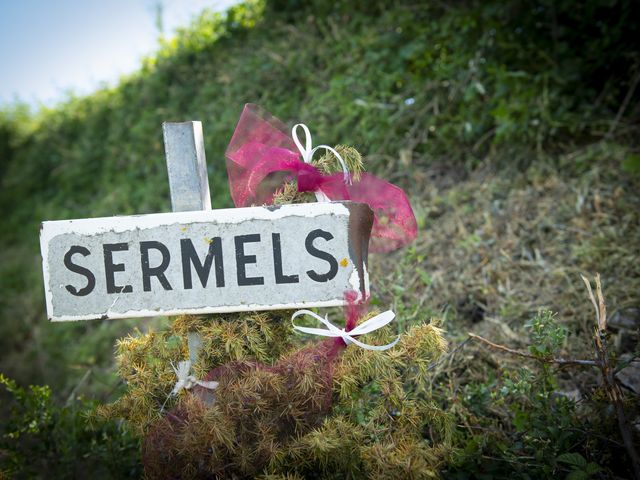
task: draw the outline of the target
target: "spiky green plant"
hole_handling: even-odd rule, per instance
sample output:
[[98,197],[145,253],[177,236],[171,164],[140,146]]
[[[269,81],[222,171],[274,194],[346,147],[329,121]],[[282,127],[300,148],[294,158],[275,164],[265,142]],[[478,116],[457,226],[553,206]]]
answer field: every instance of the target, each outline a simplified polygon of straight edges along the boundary
[[[128,386],[126,393],[113,404],[102,407],[101,416],[124,417],[143,438],[143,451],[146,473],[150,478],[241,478],[263,476],[267,478],[341,478],[347,477],[394,478],[437,478],[440,465],[449,456],[453,425],[451,417],[428,399],[427,388],[430,363],[446,350],[446,342],[437,323],[422,323],[403,333],[395,347],[385,352],[365,350],[343,344],[341,340],[305,340],[294,334],[289,320],[292,312],[277,312],[178,317],[166,331],[132,335],[119,341],[117,348],[118,371]],[[189,331],[197,331],[204,342],[193,368],[196,378],[219,381],[214,391],[197,387],[173,397],[169,395],[176,380],[171,363],[188,357],[186,336]],[[354,148],[339,146],[338,150],[354,174],[362,172],[362,158]],[[392,326],[369,334],[367,341],[382,343],[390,341],[394,335]],[[339,165],[329,153],[315,163],[324,173],[339,170]],[[279,201],[299,201],[303,199],[291,183],[279,193]],[[371,310],[361,321],[377,313]]]

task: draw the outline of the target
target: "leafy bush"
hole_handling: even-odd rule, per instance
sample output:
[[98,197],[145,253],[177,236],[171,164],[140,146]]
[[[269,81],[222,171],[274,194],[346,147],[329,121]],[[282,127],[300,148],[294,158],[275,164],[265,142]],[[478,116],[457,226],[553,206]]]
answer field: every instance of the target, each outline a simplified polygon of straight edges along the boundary
[[[90,474],[91,478],[139,478],[141,474],[139,459],[139,444],[122,422],[107,422],[96,421],[90,426],[86,419],[96,407],[94,402],[71,398],[64,407],[59,407],[52,400],[50,387],[32,385],[25,389],[18,386],[15,382],[0,374],[0,384],[4,386],[10,395],[10,418],[0,431],[0,474],[4,473],[11,477],[26,478],[39,477],[46,473],[47,478],[80,478]],[[3,410],[9,407],[5,404]]]
[[567,329],[554,321],[555,314],[548,310],[540,310],[536,316],[529,322],[525,326],[530,330],[531,344],[528,349],[532,354],[540,357],[543,359],[552,357],[555,352],[561,347],[566,340],[567,334]]
[[[465,386],[462,401],[466,409],[462,421],[474,424],[466,433],[459,432],[461,449],[457,462],[452,465],[449,473],[452,478],[469,478],[470,474],[478,478],[507,478],[517,474],[519,478],[565,478],[569,480],[588,479],[601,472],[608,479],[612,474],[624,477],[631,474],[628,457],[618,439],[620,434],[613,414],[608,417],[604,414],[612,409],[603,391],[596,391],[590,398],[579,400],[561,391],[559,384],[559,372],[547,363],[541,362],[540,367],[501,368],[499,377],[492,376],[484,381],[471,383]],[[547,310],[540,310],[527,325],[532,331],[529,351],[543,361],[558,356],[558,351],[566,339],[566,330],[554,321],[554,314]]]

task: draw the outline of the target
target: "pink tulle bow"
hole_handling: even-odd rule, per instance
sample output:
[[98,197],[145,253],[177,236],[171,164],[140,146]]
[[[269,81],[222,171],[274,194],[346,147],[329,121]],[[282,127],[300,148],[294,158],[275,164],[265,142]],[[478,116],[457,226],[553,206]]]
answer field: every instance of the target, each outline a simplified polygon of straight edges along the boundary
[[362,173],[358,181],[345,182],[344,173],[323,174],[314,166],[301,160],[296,144],[283,123],[257,105],[246,104],[226,152],[227,168],[232,198],[236,207],[243,207],[252,205],[271,204],[275,193],[289,180],[297,180],[298,191],[322,192],[325,196],[334,201],[349,200],[368,204],[374,212],[374,222],[371,234],[370,251],[379,253],[393,251],[413,241],[417,234],[417,223],[407,196],[402,189],[369,173]]

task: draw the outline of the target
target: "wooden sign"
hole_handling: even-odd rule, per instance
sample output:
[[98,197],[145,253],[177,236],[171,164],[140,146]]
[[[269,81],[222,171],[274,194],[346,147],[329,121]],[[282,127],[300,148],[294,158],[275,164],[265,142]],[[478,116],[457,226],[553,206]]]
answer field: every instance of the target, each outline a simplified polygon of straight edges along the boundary
[[356,291],[359,296],[368,295],[367,250],[373,215],[368,205],[349,202],[332,202],[294,205],[152,214],[148,215],[43,222],[40,236],[47,310],[50,321],[60,321],[207,313],[336,306],[343,305],[345,292]]

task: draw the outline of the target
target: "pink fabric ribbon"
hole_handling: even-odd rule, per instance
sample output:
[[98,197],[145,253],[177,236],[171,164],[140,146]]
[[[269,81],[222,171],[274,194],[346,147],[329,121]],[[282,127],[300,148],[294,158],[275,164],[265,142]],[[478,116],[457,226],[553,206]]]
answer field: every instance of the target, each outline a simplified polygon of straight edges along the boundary
[[372,252],[388,252],[399,248],[413,241],[417,234],[417,224],[413,211],[406,195],[402,189],[368,173],[362,173],[358,181],[346,182],[344,173],[323,174],[314,166],[301,160],[296,144],[281,121],[255,104],[246,104],[226,152],[227,168],[232,198],[236,207],[243,207],[253,205],[271,204],[275,193],[288,181],[296,179],[299,192],[322,192],[325,196],[334,201],[349,200],[368,204],[374,212],[374,223],[369,247]]

